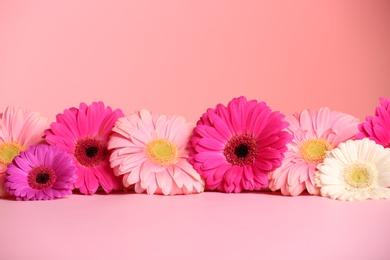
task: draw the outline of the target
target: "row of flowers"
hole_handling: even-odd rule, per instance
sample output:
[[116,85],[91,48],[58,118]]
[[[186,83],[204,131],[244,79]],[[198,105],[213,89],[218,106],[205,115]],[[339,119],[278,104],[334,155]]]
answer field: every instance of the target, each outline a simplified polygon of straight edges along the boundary
[[390,199],[390,99],[382,98],[373,116],[367,116],[366,121],[361,122],[353,116],[324,107],[316,111],[305,110],[299,113],[286,117],[279,112],[273,111],[264,103],[240,97],[229,102],[227,106],[220,104],[207,110],[195,125],[186,121],[183,117],[162,115],[143,110],[125,116],[120,109],[114,110],[100,101],[88,105],[82,102],[78,108],[71,108],[56,116],[56,121],[51,123],[38,113],[9,107],[0,116],[0,193],[1,197],[12,196],[18,200],[45,200],[59,198],[78,190],[81,194],[94,194],[100,189],[107,193],[117,190],[140,193],[172,195],[201,193],[205,190],[215,190],[227,193],[268,189],[275,191],[280,190],[283,195],[297,196],[303,192],[343,200]]

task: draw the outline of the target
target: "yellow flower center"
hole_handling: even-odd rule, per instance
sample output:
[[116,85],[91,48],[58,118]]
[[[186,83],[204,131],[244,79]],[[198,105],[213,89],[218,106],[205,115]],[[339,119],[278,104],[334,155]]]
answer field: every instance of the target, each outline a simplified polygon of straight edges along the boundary
[[163,139],[155,139],[148,143],[146,147],[145,148],[145,152],[149,159],[155,163],[161,165],[168,165],[175,164],[178,160],[179,155],[178,151],[178,147],[173,143],[167,140]]
[[373,183],[375,178],[371,168],[373,168],[365,164],[361,163],[355,163],[345,168],[344,173],[344,178],[346,183],[351,187],[357,189],[370,187]]
[[327,151],[331,150],[331,146],[327,141],[320,139],[312,139],[305,142],[300,146],[299,151],[300,154],[305,161],[309,163],[321,163],[325,159]]
[[25,148],[17,143],[15,142],[6,142],[8,143],[4,143],[0,144],[0,164],[1,164],[5,167],[12,162],[12,161],[20,152],[25,150]]

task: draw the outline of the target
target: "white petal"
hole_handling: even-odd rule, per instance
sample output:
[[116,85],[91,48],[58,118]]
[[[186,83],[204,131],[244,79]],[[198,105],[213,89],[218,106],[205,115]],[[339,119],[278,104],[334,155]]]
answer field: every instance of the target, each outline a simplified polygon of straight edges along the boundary
[[383,172],[389,172],[390,170],[390,154],[388,154],[382,153],[383,156],[375,163],[377,168],[380,173]]
[[372,147],[369,142],[361,142],[358,148],[359,151],[358,152],[359,159],[362,160],[366,161]]
[[[343,151],[346,150],[341,148],[343,147],[338,147],[340,148],[336,148],[331,151],[331,155],[333,155],[339,162],[341,164],[344,166],[346,166],[350,161],[346,156],[345,152]],[[341,146],[345,144],[343,143],[339,145]]]
[[379,193],[381,198],[388,199],[390,199],[390,188],[384,187],[379,187],[376,189],[378,193]]
[[341,183],[340,184],[340,179],[338,177],[326,175],[327,174],[320,174],[319,177],[322,184],[323,185],[340,185]]
[[382,172],[380,172],[380,173],[377,180],[378,184],[378,186],[385,187],[390,187],[390,171],[384,173]]
[[340,174],[340,169],[336,168],[333,167],[327,164],[321,164],[316,167],[320,170],[321,174],[325,174],[331,176],[339,176]]
[[358,159],[358,154],[357,145],[354,141],[350,140],[346,143],[346,144],[348,155],[349,158],[352,163]]

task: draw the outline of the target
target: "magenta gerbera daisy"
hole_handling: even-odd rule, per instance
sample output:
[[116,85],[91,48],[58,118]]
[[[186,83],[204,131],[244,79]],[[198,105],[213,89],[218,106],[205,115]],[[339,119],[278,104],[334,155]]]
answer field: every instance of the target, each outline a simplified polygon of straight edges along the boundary
[[63,114],[56,115],[56,121],[51,124],[49,129],[45,132],[47,142],[58,147],[62,150],[72,155],[78,169],[77,172],[78,178],[74,186],[84,194],[94,194],[98,189],[101,186],[106,193],[122,188],[120,178],[114,175],[109,163],[109,154],[107,148],[108,138],[117,119],[124,116],[120,109],[113,110],[109,107],[105,107],[104,102],[95,102],[88,106],[84,103],[80,104],[79,108],[74,108],[66,109]]
[[6,190],[10,195],[14,195],[17,200],[49,200],[59,198],[72,193],[73,185],[76,180],[76,172],[77,168],[74,164],[70,155],[56,147],[42,144],[37,146],[32,146],[26,151],[20,153],[8,167],[5,179]]
[[48,119],[42,116],[37,112],[31,111],[27,111],[24,109],[16,109],[12,107],[8,107],[4,113],[0,113],[0,196],[5,196],[7,195],[4,184],[5,184],[4,180],[7,167],[19,153],[26,150],[29,146],[38,144],[44,141],[44,131],[48,126]]
[[193,166],[206,179],[206,188],[226,192],[240,192],[244,190],[259,190],[268,185],[267,173],[274,170],[281,165],[283,154],[287,149],[286,145],[293,137],[286,131],[282,131],[289,125],[283,121],[284,115],[276,111],[272,112],[270,108],[263,102],[259,102],[255,100],[247,101],[244,96],[231,100],[226,108],[222,103],[217,105],[215,109],[210,108],[203,114],[194,130],[194,134],[190,142],[192,149],[189,159]]
[[359,128],[360,132],[356,136],[357,139],[362,139],[366,137],[374,141],[378,144],[380,144],[386,148],[390,148],[390,98],[380,98],[380,106],[376,107],[375,112],[375,116],[366,116],[366,122],[359,124]]
[[314,176],[317,170],[317,165],[322,162],[326,156],[326,152],[336,148],[339,144],[355,137],[358,131],[358,119],[350,115],[335,111],[332,111],[328,108],[324,107],[316,111],[303,110],[301,113],[286,117],[286,121],[290,123],[288,130],[294,137],[292,141],[288,144],[288,150],[285,155],[282,166],[269,174],[269,188],[274,191],[280,189],[283,195],[297,196],[305,190],[314,195],[319,195],[319,188],[315,185]]
[[204,190],[204,181],[187,160],[189,152],[187,147],[194,125],[188,122],[181,116],[170,116],[155,114],[146,110],[142,110],[136,113],[119,119],[116,124],[111,135],[108,146],[112,151],[110,158],[111,165],[117,175],[124,175],[123,182],[126,187],[133,187],[136,193],[160,194],[169,195],[199,193]]

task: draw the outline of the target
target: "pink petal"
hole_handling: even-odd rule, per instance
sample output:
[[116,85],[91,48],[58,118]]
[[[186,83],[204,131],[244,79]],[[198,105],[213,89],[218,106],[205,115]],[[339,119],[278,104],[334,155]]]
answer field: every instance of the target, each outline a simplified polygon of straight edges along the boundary
[[172,180],[169,174],[166,169],[166,171],[163,171],[156,174],[156,179],[158,186],[162,191],[164,195],[169,195],[171,191],[172,184]]
[[151,195],[155,193],[158,187],[155,179],[154,177],[147,187],[145,187],[147,192],[147,194]]
[[219,150],[223,150],[225,146],[225,144],[214,139],[205,137],[199,140],[198,145],[200,145],[206,148],[218,151]]

